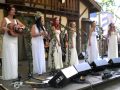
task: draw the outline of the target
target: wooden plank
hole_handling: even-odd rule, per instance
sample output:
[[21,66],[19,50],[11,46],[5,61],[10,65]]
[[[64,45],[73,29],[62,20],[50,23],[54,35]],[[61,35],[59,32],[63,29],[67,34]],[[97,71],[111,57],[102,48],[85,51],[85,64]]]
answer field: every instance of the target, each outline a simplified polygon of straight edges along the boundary
[[44,7],[46,10],[46,0],[42,0],[44,1]]
[[73,11],[75,11],[75,1],[77,0],[72,0],[73,4]]
[[79,13],[79,1],[77,0],[75,0],[75,7],[76,13],[78,11]]
[[[54,7],[52,5],[54,0],[46,0],[46,4],[40,5],[43,6],[43,8],[34,7],[34,4],[31,5],[31,7],[29,6],[22,5],[14,4],[16,8],[22,11],[31,11],[36,12],[34,11],[41,10],[39,11],[43,12],[47,11],[45,12],[49,11],[49,13],[53,13],[53,12],[57,14],[57,13],[60,14],[60,13],[63,14],[67,15],[67,14],[71,15],[75,15],[76,16],[77,15],[78,17],[78,13],[73,11],[73,13],[70,12],[69,7],[69,1],[71,0],[66,0],[66,2],[67,8],[63,7],[65,8],[61,8],[64,10],[59,10],[61,7],[57,7],[57,9],[51,9]],[[3,7],[3,8],[8,5],[10,4],[8,3],[4,3],[6,4],[0,3],[0,7]],[[44,6],[46,6],[46,8],[45,10]],[[48,4],[49,3],[49,5],[45,5]],[[62,4],[65,5],[65,4],[66,3]],[[60,5],[61,6],[61,2]],[[38,4],[37,3],[37,5],[38,5]],[[6,6],[4,6],[4,5],[5,5]],[[51,5],[51,6],[50,7],[50,5]]]
[[66,0],[65,3],[62,4],[62,3],[57,0],[25,0],[23,1],[31,4],[29,5],[34,4],[33,7],[35,7],[35,5],[44,5],[42,6],[47,7],[51,9],[52,10],[66,10],[71,12],[75,12],[79,10],[78,6],[79,0]]
[[70,0],[67,0],[67,4],[66,9],[69,10],[69,8],[68,8],[70,4]]
[[72,0],[69,0],[69,6],[67,7],[69,11],[72,11],[72,7],[73,5]]

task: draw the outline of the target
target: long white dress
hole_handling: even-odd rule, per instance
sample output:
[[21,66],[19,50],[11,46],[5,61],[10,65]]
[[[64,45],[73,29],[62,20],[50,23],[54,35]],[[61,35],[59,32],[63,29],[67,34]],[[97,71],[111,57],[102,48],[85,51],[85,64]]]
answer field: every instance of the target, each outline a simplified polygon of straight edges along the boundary
[[[53,44],[54,44],[54,39],[52,39],[50,43],[49,50],[48,64],[48,67],[51,69],[59,69],[63,68],[62,54],[61,46],[59,46],[57,40],[56,43],[55,47]],[[60,40],[60,30],[55,30],[55,34],[58,40],[59,42]],[[52,50],[54,47],[54,52],[52,52]],[[53,58],[52,56],[53,54]]]
[[92,32],[91,36],[91,40],[90,38],[91,42],[90,40],[91,44],[90,47],[88,43],[87,48],[88,59],[88,62],[91,63],[95,60],[97,60],[99,57],[99,53],[97,41],[96,34],[97,36],[97,32]]
[[68,61],[68,49],[67,47],[66,56],[66,64],[75,65],[79,63],[78,56],[76,48],[76,32],[74,32],[72,37],[73,43],[73,48],[70,49],[70,61]]
[[[14,37],[7,34],[9,33],[5,32],[3,38],[3,49],[2,56],[3,54],[2,65],[2,79],[5,80],[16,79],[18,76],[18,37]],[[5,19],[7,24],[6,25],[6,26],[10,23],[12,22],[6,17]],[[16,20],[14,20],[15,24],[17,24]]]
[[[36,37],[32,37],[31,41],[32,43],[32,49],[33,63],[33,73],[36,74],[34,73],[41,74],[43,73],[46,72],[46,68],[45,55],[45,50],[44,45],[43,36],[40,36]],[[36,34],[40,32],[39,31],[36,25],[35,26],[35,32]]]
[[108,59],[117,58],[118,58],[118,47],[117,34],[116,32],[111,32],[111,35],[109,36],[108,49]]

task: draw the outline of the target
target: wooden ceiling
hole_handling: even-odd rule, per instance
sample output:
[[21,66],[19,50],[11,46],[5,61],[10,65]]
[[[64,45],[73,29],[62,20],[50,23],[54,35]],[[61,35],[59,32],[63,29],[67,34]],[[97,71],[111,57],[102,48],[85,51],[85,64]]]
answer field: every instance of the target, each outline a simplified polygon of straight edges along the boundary
[[68,16],[73,16],[73,15],[78,17],[80,16],[79,13],[79,2],[82,1],[88,8],[90,12],[95,12],[100,11],[101,8],[100,7],[94,0],[65,0],[65,3],[61,3],[61,0],[6,0],[6,3],[0,3],[0,7],[4,6],[2,7],[6,8],[4,7],[10,4],[14,4],[17,8],[19,10],[30,12],[40,11],[43,12],[51,14],[56,14]]

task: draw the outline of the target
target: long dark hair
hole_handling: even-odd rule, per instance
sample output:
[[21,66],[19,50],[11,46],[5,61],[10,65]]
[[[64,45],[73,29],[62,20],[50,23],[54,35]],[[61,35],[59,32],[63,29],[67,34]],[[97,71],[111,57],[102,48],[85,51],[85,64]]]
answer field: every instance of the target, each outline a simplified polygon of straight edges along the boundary
[[95,24],[95,21],[91,21],[91,25],[92,27],[94,22]]
[[[9,7],[8,5],[6,9],[7,11],[7,16],[8,14],[11,10],[13,8],[15,8],[16,11],[16,9],[14,5],[9,5]],[[15,15],[12,17],[15,18]]]
[[35,23],[40,33],[41,30],[45,31],[44,30],[41,20],[41,16],[40,18],[36,19]]

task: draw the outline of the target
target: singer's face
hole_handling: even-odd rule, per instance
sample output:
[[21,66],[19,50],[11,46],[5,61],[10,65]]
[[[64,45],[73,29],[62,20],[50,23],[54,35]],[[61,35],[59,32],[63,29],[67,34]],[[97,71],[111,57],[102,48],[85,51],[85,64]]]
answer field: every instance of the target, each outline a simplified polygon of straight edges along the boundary
[[56,19],[56,24],[59,24],[59,18]]
[[9,14],[14,16],[16,11],[15,8],[11,8],[11,11],[10,9]]
[[42,15],[41,20],[42,25],[44,25],[44,17]]
[[115,29],[115,28],[114,24],[111,24],[111,30],[114,29]]
[[96,22],[93,22],[92,25],[94,28],[96,26]]
[[72,26],[73,28],[76,27],[76,23],[74,22],[72,22]]
[[114,24],[111,24],[111,27],[114,27]]

